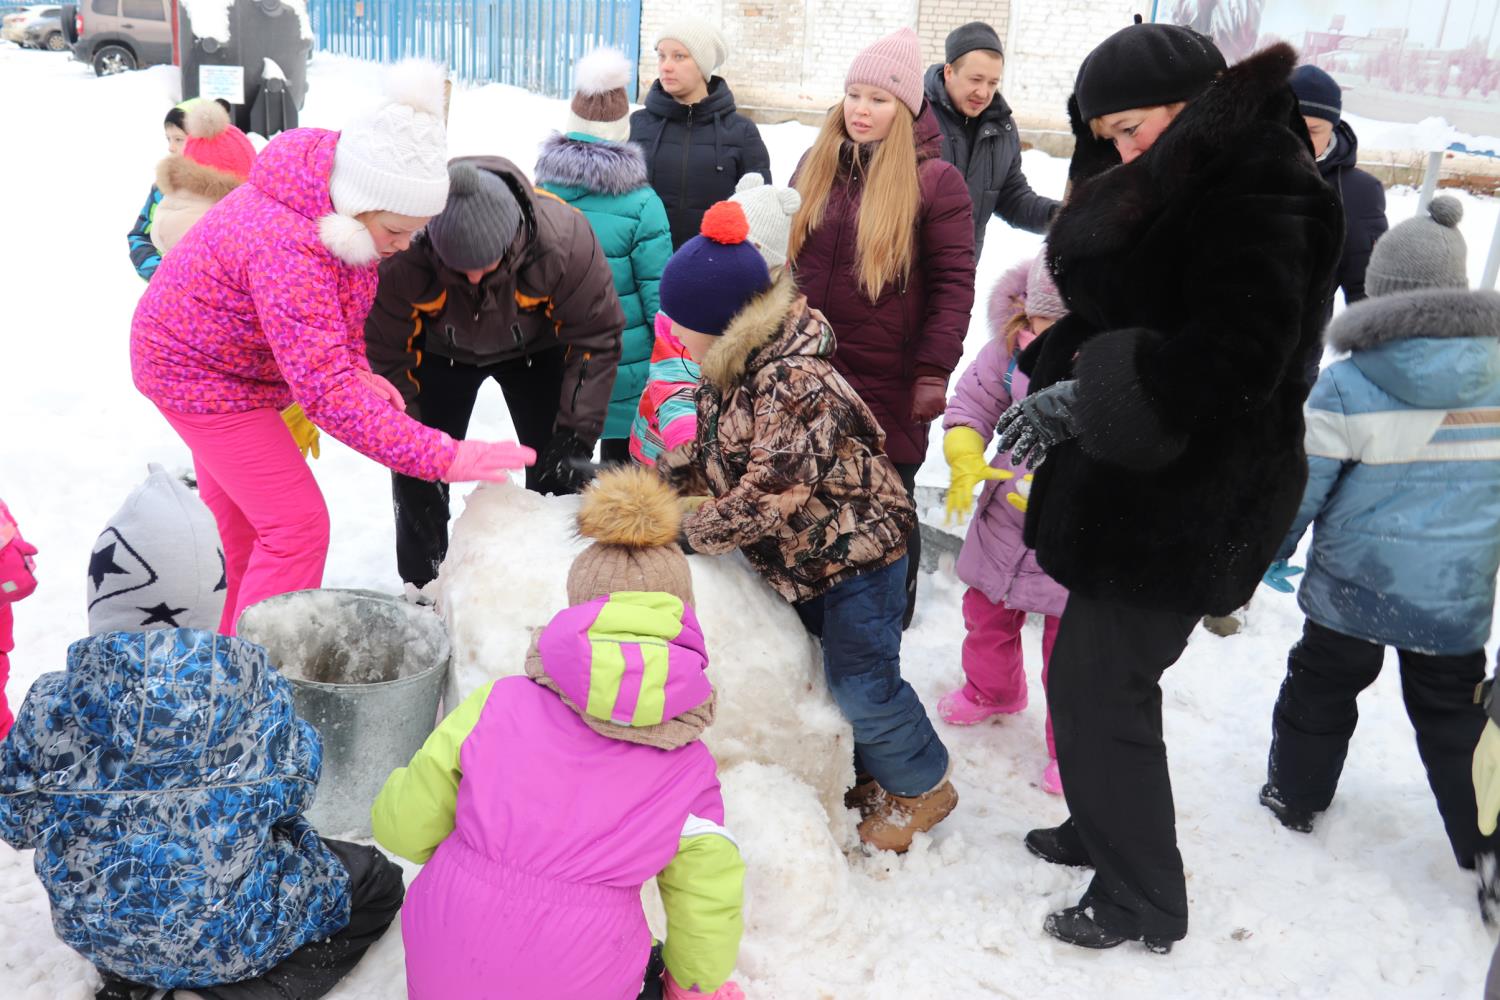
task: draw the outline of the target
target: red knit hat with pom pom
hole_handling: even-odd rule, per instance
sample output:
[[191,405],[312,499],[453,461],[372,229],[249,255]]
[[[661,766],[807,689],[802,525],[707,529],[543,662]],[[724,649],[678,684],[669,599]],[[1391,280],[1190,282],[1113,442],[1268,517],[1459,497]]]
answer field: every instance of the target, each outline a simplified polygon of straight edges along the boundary
[[703,217],[699,235],[686,242],[671,258],[664,269],[659,286],[660,307],[676,324],[699,333],[721,336],[736,314],[752,299],[772,285],[763,255],[748,240],[749,224],[741,205],[731,201],[721,201],[710,207]]
[[185,113],[185,131],[189,134],[182,152],[184,156],[196,163],[231,175],[243,181],[247,179],[256,155],[255,149],[245,133],[230,123],[228,114],[216,100],[200,98],[191,102]]

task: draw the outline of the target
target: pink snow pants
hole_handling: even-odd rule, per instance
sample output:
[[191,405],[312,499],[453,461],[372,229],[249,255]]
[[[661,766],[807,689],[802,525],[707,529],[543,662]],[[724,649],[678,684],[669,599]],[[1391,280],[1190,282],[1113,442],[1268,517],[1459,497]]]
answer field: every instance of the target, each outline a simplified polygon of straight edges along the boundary
[[[962,666],[966,676],[965,693],[969,698],[1002,704],[1015,702],[1026,692],[1027,684],[1024,668],[1021,633],[1027,614],[992,602],[978,588],[969,588],[963,597],[962,608],[967,634],[962,646]],[[1060,618],[1048,615],[1044,619],[1042,650],[1043,656],[1042,683],[1046,684],[1050,659],[1057,635]],[[1046,719],[1046,740],[1049,756],[1055,760],[1056,754],[1050,711]]]
[[250,605],[282,593],[320,587],[329,543],[329,516],[321,491],[277,410],[264,408],[234,414],[187,414],[162,409],[163,415],[193,452],[199,495],[215,517],[224,554],[227,591],[219,633],[232,636],[240,613]]

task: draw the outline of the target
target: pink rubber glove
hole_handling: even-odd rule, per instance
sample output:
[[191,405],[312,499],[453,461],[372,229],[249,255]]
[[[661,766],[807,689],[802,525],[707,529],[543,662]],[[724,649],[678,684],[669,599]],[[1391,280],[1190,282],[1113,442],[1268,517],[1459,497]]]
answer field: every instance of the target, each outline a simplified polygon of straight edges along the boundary
[[360,380],[383,398],[390,402],[395,408],[403,412],[408,408],[400,391],[388,380],[372,371],[361,369],[356,369],[356,373]]
[[731,980],[724,983],[718,990],[711,994],[706,994],[694,989],[686,989],[677,984],[668,971],[664,976],[664,1000],[745,1000],[745,995],[737,983]]
[[442,481],[450,483],[474,481],[502,481],[508,478],[507,472],[533,465],[537,458],[534,450],[514,442],[493,442],[461,440],[456,442],[456,456],[442,477]]

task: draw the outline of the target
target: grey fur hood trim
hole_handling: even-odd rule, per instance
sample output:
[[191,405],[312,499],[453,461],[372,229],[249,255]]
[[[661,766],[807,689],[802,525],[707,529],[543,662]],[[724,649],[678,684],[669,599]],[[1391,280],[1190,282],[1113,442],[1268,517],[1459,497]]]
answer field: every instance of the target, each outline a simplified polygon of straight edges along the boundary
[[1324,337],[1328,345],[1340,352],[1366,350],[1399,340],[1415,338],[1451,338],[1500,337],[1500,292],[1445,289],[1433,289],[1394,294],[1367,299],[1350,306],[1331,323]]
[[644,156],[639,146],[628,142],[598,141],[594,142],[572,139],[558,132],[544,141],[535,169],[537,183],[582,187],[590,191],[615,196],[621,195],[649,185]]

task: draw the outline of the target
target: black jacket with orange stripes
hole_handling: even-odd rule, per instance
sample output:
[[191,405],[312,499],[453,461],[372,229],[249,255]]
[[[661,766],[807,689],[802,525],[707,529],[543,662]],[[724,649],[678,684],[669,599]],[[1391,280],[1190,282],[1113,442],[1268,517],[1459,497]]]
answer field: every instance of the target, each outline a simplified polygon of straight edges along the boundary
[[476,285],[440,261],[423,232],[417,235],[408,249],[382,262],[376,299],[364,325],[367,354],[373,370],[398,385],[414,415],[420,416],[420,385],[414,371],[425,351],[459,365],[486,366],[527,356],[561,344],[568,350],[557,423],[590,443],[601,433],[618,362],[624,317],[607,260],[585,216],[552,195],[534,189],[526,175],[510,161],[499,157],[466,157],[461,159],[496,175],[509,186],[521,208],[522,224],[499,266]]

